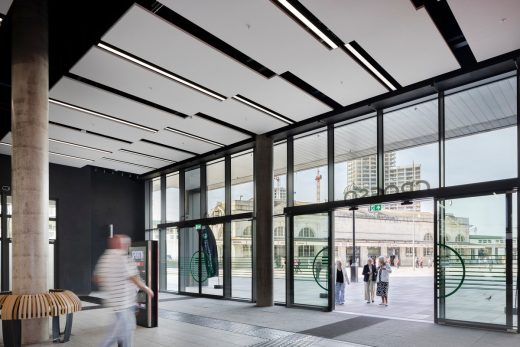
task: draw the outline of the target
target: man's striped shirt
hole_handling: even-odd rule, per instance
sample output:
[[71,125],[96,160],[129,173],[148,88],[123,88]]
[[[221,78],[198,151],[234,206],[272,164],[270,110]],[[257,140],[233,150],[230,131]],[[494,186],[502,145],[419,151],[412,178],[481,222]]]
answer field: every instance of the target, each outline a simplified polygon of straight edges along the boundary
[[136,300],[137,287],[129,278],[138,275],[137,269],[133,261],[126,252],[118,249],[107,249],[104,254],[100,258],[96,267],[95,274],[100,280],[101,289],[108,294],[104,302],[106,306],[111,308],[115,311],[121,311],[135,306]]

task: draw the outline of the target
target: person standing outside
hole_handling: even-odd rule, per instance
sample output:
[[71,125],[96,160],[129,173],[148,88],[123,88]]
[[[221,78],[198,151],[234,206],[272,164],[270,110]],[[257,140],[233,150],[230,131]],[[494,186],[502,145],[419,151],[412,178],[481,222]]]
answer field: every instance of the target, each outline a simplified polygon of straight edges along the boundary
[[345,300],[345,282],[350,283],[348,276],[344,270],[342,266],[342,262],[340,260],[336,260],[336,270],[335,299],[335,303],[339,305],[343,305]]
[[363,268],[364,284],[365,294],[365,299],[367,303],[374,302],[375,290],[375,284],[377,276],[377,272],[376,267],[373,263],[372,258],[368,258],[367,264]]
[[131,241],[129,237],[125,235],[117,234],[108,240],[108,248],[100,258],[96,266],[94,274],[94,281],[108,295],[104,301],[105,306],[111,308],[115,314],[114,321],[106,337],[101,344],[102,347],[108,347],[117,342],[119,346],[126,347],[133,347],[133,334],[136,325],[135,318],[135,310],[137,287],[153,298],[153,293],[140,278],[136,267],[133,261],[128,255],[128,251]]
[[382,301],[380,305],[388,306],[388,299],[389,279],[389,275],[392,271],[391,267],[385,262],[384,256],[380,256],[378,260],[379,260],[379,267],[377,273],[377,288],[376,295],[381,297]]

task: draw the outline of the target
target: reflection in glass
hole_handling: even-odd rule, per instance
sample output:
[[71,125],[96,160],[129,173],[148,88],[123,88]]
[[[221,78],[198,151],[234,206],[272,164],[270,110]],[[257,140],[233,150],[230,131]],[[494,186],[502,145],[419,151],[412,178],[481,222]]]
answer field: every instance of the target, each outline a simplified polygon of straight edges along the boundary
[[179,196],[180,192],[179,187],[179,176],[178,172],[170,175],[166,176],[166,222],[174,222],[179,221],[180,214],[179,207]]
[[285,217],[274,217],[273,222],[273,240],[274,248],[273,252],[274,260],[273,258],[274,270],[274,301],[284,303],[286,302],[286,279],[285,274],[287,262],[286,253]]
[[231,158],[231,204],[232,202],[231,210],[232,214],[235,214],[248,212],[252,212],[254,208],[254,197],[253,174],[253,152],[251,151],[244,154],[239,154]]
[[313,214],[313,215],[294,216],[294,242],[293,246],[294,258],[294,304],[300,304],[327,307],[328,303],[327,295],[332,295],[328,285],[328,270],[330,256],[328,246],[328,214]]
[[295,205],[310,204],[324,202],[328,201],[328,193],[327,184],[328,180],[327,157],[327,138],[326,131],[321,131],[310,134],[304,134],[299,137],[294,139],[294,201]]
[[219,160],[219,161],[207,164],[206,168],[207,182],[207,205],[208,217],[216,217],[225,215],[225,164],[224,160]]
[[517,154],[516,115],[517,111],[516,86],[516,76],[452,94],[445,97],[446,141],[445,145],[446,155],[446,182],[447,186],[511,178],[517,176]]
[[438,187],[438,103],[436,97],[426,101],[406,107],[401,106],[396,110],[391,109],[384,114],[384,180],[385,194],[390,194],[402,192],[428,189]]
[[192,170],[185,172],[185,209],[184,214],[185,220],[196,219],[201,218],[200,211],[201,204],[200,203],[200,187],[200,167]]
[[334,129],[334,160],[335,200],[340,200],[358,198],[369,196],[377,195],[377,121],[375,117],[371,116],[371,118],[361,120],[344,125],[340,124]]
[[506,200],[504,194],[447,200],[439,206],[441,220],[439,256],[440,295],[441,299],[440,318],[473,322],[504,325],[506,321],[505,309],[506,303],[506,275],[505,271],[506,261],[505,245],[506,217],[505,204]]
[[233,221],[231,224],[231,254],[232,258],[231,262],[232,270],[232,297],[252,300],[252,223],[249,219],[245,221]]

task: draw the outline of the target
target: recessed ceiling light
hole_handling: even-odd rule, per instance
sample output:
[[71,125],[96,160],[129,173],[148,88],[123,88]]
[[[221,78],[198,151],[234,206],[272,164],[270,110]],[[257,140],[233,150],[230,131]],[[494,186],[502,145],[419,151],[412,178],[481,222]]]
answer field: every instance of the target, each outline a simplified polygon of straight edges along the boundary
[[121,119],[114,117],[101,113],[94,111],[78,106],[77,106],[64,102],[53,99],[49,99],[49,102],[55,104],[69,108],[98,117],[119,123],[150,132],[154,133],[158,132],[158,130]]
[[293,121],[262,106],[240,95],[236,95],[232,97],[232,98],[237,100],[254,108],[260,111],[278,119],[279,120],[288,124],[294,124],[294,121]]
[[80,148],[86,149],[103,153],[111,154],[113,152],[105,150],[87,146],[73,143],[65,141],[49,138],[49,141],[57,143],[63,144]]
[[349,43],[348,42],[345,46],[349,52],[353,54],[359,61],[373,73],[389,88],[394,92],[397,88],[390,82],[366,59]]
[[319,37],[332,49],[338,48],[338,46],[323,32],[319,29],[306,17],[291,4],[286,0],[277,0],[279,4],[280,4],[284,7],[297,18],[307,27]]
[[222,144],[208,139],[204,138],[188,133],[169,127],[166,127],[165,130],[182,135],[188,137],[204,142],[214,145],[218,147],[223,147],[226,146]]
[[143,157],[154,159],[170,163],[174,163],[175,161],[159,157],[142,153],[129,150],[125,149],[119,149],[119,151]]
[[182,84],[210,96],[222,101],[227,98],[219,94],[197,84],[174,74],[145,61],[134,56],[119,49],[115,47],[102,42],[101,42],[96,45],[100,48],[141,66],[159,74]]

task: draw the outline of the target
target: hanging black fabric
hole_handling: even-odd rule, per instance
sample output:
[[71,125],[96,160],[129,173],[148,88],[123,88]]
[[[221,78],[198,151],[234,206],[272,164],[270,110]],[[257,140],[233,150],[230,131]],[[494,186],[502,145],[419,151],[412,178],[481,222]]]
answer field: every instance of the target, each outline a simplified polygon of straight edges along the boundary
[[218,276],[219,272],[218,251],[215,237],[210,227],[204,226],[201,231],[202,245],[202,249],[204,256],[204,261],[206,268],[208,278]]

